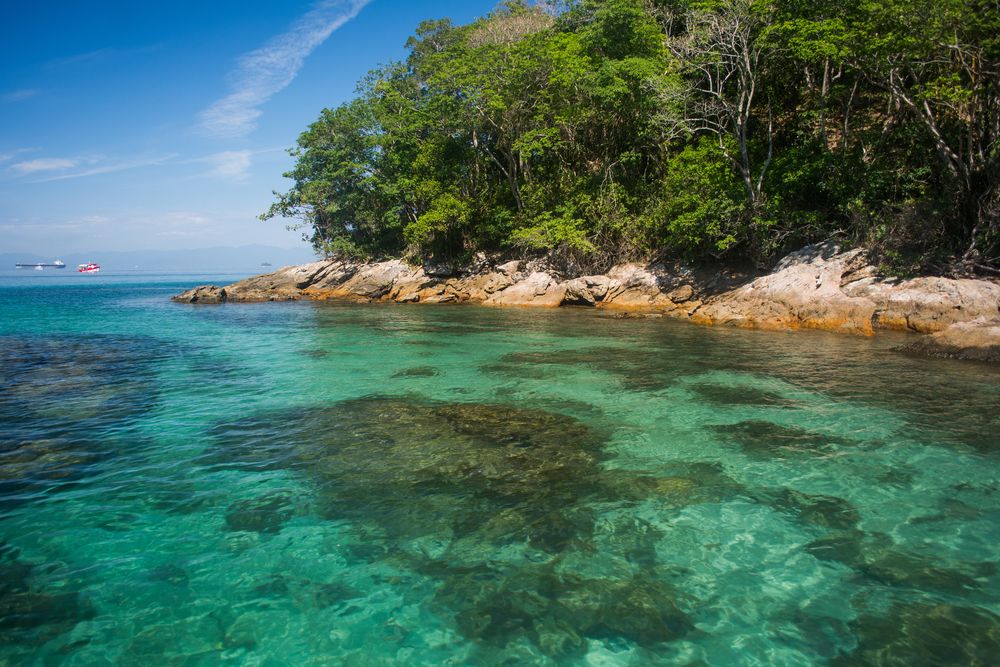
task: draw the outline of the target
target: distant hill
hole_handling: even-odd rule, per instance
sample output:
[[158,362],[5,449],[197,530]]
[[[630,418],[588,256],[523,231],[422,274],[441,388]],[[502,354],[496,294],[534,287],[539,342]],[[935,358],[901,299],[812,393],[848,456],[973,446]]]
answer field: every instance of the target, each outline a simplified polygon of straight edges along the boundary
[[67,263],[67,270],[74,269],[78,264],[92,262],[99,263],[104,271],[127,271],[131,270],[181,272],[218,272],[241,271],[267,272],[271,267],[261,265],[268,262],[273,268],[315,261],[316,257],[311,248],[284,248],[256,245],[238,247],[222,247],[182,250],[148,250],[78,253],[43,255],[27,253],[0,253],[0,271],[13,270],[16,263],[50,263],[57,259]]

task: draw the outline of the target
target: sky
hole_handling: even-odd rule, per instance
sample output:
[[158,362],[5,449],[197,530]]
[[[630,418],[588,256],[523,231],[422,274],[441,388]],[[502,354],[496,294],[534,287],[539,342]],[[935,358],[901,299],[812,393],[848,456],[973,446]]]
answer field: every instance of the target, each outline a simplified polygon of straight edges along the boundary
[[0,171],[0,252],[56,253],[199,248],[261,244],[288,248],[302,246],[301,232],[286,230],[287,220],[257,221],[273,199],[272,190],[286,191],[291,183],[281,175],[293,165],[287,150],[324,107],[334,107],[352,97],[358,80],[370,69],[405,57],[405,42],[422,19],[449,17],[460,24],[490,12],[497,0],[199,0],[57,0],[53,2],[0,2]]

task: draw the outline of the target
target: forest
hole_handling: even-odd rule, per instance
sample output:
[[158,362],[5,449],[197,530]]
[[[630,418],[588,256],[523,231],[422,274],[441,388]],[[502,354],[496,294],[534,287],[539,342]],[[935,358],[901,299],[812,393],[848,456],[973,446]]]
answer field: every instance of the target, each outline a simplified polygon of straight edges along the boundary
[[320,254],[360,259],[402,257],[415,262],[462,262],[479,252],[510,257],[546,256],[569,272],[601,271],[621,261],[669,258],[766,266],[783,253],[823,239],[868,248],[882,266],[899,274],[1000,275],[1000,2],[989,0],[581,0],[533,3],[511,0],[472,24],[456,25],[447,19],[424,21],[407,44],[408,57],[368,73],[349,102],[324,111],[299,137],[289,191],[279,194],[262,219],[293,217]]

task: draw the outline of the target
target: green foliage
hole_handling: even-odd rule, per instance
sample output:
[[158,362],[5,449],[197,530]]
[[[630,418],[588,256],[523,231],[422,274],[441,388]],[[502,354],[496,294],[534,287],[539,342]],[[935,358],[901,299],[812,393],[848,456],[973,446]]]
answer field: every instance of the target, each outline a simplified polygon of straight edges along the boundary
[[356,99],[324,112],[299,138],[291,186],[262,217],[297,218],[320,252],[356,258],[408,255],[414,259],[461,257],[477,252],[571,254],[577,267],[667,253],[696,259],[726,257],[766,262],[790,248],[834,236],[870,245],[900,265],[941,265],[957,257],[986,268],[1000,262],[1000,9],[987,0],[569,0],[554,14],[522,0],[511,0],[470,25],[459,26],[446,19],[422,22],[409,42],[406,61],[374,70],[360,83]]
[[704,136],[695,143],[690,144],[670,161],[666,172],[665,185],[666,194],[662,208],[662,215],[665,225],[661,231],[668,245],[678,248],[686,254],[695,257],[705,254],[717,256],[748,240],[748,222],[742,186],[717,143]]

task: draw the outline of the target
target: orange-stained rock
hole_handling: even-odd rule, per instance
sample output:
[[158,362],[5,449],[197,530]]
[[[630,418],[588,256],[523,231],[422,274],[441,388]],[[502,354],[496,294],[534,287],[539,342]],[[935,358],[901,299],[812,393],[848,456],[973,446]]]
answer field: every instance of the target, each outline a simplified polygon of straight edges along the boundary
[[562,303],[567,288],[546,272],[534,272],[522,280],[492,294],[484,301],[484,305],[499,306],[520,306],[557,307]]
[[993,360],[1000,358],[1000,283],[927,277],[903,281],[880,278],[862,250],[842,251],[832,243],[809,246],[784,258],[769,274],[739,285],[740,273],[699,271],[683,264],[622,264],[606,273],[563,280],[542,260],[508,262],[491,267],[485,256],[459,274],[453,267],[430,267],[433,274],[399,260],[365,263],[325,260],[249,278],[226,287],[202,286],[173,297],[176,302],[212,303],[329,298],[410,303],[480,303],[493,306],[586,306],[628,313],[662,314],[703,324],[719,324],[758,329],[821,329],[869,336],[880,330],[906,330],[933,335],[907,347],[931,354]]
[[873,333],[872,319],[877,307],[873,301],[864,297],[849,296],[840,288],[845,271],[854,270],[862,254],[860,250],[839,254],[839,248],[831,243],[808,247],[783,259],[771,273],[738,288],[711,298],[691,316],[694,322],[706,324],[720,324],[759,329],[791,329],[810,328],[869,335]]
[[902,350],[918,352],[934,356],[981,361],[1000,362],[1000,317],[992,318],[981,317],[967,322],[957,322],[938,332],[924,336],[909,345],[903,346]]

